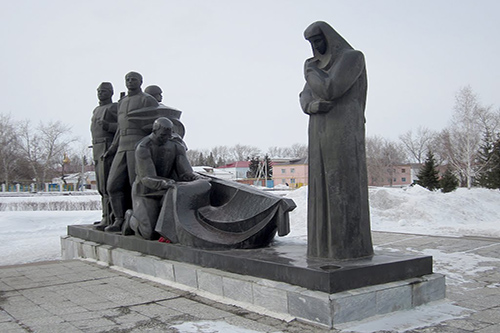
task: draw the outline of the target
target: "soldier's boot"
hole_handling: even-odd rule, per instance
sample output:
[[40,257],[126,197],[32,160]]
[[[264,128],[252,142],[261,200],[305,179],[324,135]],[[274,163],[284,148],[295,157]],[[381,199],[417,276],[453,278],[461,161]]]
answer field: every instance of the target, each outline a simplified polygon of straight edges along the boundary
[[110,198],[106,195],[102,197],[102,201],[101,199],[102,207],[102,217],[101,221],[95,224],[94,227],[97,230],[104,231],[106,227],[110,225],[111,223],[111,217],[110,219],[111,209],[109,199]]
[[121,229],[124,222],[124,208],[125,210],[124,196],[122,195],[116,195],[109,197],[109,198],[115,219],[113,224],[106,226],[104,230],[107,232],[121,232]]
[[132,209],[128,209],[125,213],[124,222],[122,228],[122,234],[126,236],[130,235],[134,235],[135,233],[131,226],[131,220],[133,215],[133,211]]

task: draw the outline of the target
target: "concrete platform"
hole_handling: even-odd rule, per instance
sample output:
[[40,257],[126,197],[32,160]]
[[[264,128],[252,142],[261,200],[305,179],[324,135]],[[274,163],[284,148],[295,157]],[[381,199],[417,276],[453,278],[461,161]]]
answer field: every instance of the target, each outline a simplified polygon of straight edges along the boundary
[[271,247],[251,250],[237,250],[221,251],[205,250],[154,241],[148,241],[135,236],[124,236],[114,233],[107,233],[95,230],[89,225],[73,225],[68,227],[68,235],[81,239],[162,258],[243,275],[247,275],[295,285],[311,290],[322,291],[328,293],[334,293],[432,274],[432,257],[378,251],[376,255],[371,258],[347,261],[337,261],[321,259],[308,258],[306,254],[306,247],[302,244],[275,244]]
[[[358,261],[357,265],[339,266],[328,263],[329,269],[324,270],[325,262],[312,262],[300,257],[299,246],[295,246],[295,250],[281,251],[283,247],[248,251],[213,251],[209,261],[203,254],[208,251],[195,250],[187,251],[185,247],[162,243],[145,241],[136,237],[108,234],[92,230],[90,226],[70,226],[69,231],[73,236],[62,237],[63,259],[87,258],[171,282],[177,287],[184,286],[195,292],[211,295],[219,301],[247,308],[258,308],[272,316],[280,318],[289,316],[331,328],[335,325],[401,310],[407,310],[445,297],[445,277],[440,274],[424,274],[404,279],[333,292],[316,290],[288,282],[287,276],[294,273],[294,269],[282,267],[294,267],[299,270],[313,271],[312,277],[328,274],[332,278],[324,284],[339,289],[353,284],[346,282],[331,283],[337,278],[360,280],[371,272],[365,270],[368,265],[365,261]],[[253,265],[270,265],[273,255],[276,261],[273,275],[282,270],[281,275],[286,282],[264,278],[251,272]],[[239,273],[192,264],[200,260],[214,264],[226,260],[250,272]],[[430,257],[417,257],[407,256],[408,260],[406,271],[410,271],[412,260],[416,260],[416,268],[428,269],[427,263]],[[390,259],[391,255],[381,255],[385,262],[372,272],[379,270],[390,270],[396,261]],[[86,234],[87,238],[97,237],[100,242],[73,237],[75,234]],[[138,246],[148,249],[146,253],[132,250]],[[191,261],[178,261],[183,257]],[[151,255],[159,252],[161,256]],[[368,277],[366,281],[375,281]],[[169,259],[174,256],[177,260]],[[248,252],[255,252],[252,256]]]

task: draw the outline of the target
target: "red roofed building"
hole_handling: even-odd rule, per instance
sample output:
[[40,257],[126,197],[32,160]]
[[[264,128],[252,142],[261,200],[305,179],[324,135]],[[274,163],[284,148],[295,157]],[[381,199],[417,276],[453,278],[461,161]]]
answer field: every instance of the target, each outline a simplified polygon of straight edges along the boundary
[[238,161],[216,168],[227,172],[228,172],[234,175],[234,179],[240,179],[247,178],[247,173],[249,170],[250,161]]

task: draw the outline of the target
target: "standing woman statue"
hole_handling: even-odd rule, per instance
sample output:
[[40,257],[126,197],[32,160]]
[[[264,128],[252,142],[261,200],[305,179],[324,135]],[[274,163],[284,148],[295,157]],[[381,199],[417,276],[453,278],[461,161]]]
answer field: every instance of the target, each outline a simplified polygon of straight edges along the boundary
[[306,84],[300,95],[300,101],[303,111],[310,116],[309,121],[309,183],[308,206],[308,256],[343,260],[373,256],[373,250],[371,237],[365,145],[365,122],[364,111],[366,102],[367,80],[364,56],[360,51],[355,50],[330,26],[324,22],[315,22],[306,29],[304,35],[311,44],[314,56],[305,62],[304,69]]

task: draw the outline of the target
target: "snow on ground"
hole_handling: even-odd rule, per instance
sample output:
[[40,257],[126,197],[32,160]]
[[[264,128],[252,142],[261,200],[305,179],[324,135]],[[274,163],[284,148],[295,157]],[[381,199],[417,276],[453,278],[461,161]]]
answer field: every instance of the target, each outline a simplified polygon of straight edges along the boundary
[[[463,236],[476,236],[500,238],[500,191],[477,188],[469,190],[462,188],[450,193],[432,192],[418,186],[402,188],[370,188],[370,202],[372,230],[416,234],[448,236],[456,237]],[[12,197],[0,196],[0,265],[23,263],[60,258],[60,236],[66,234],[66,226],[72,224],[89,224],[100,219],[100,198],[98,194],[76,195],[34,195],[30,197]],[[280,242],[306,242],[307,221],[307,186],[287,193],[286,197],[294,200],[297,205],[296,209],[290,213],[291,231],[288,236],[276,240]],[[443,255],[442,260],[458,267],[456,258],[449,258]],[[433,257],[440,257],[439,253],[434,252]],[[468,258],[473,261],[481,258]]]
[[386,188],[370,188],[370,202],[373,230],[444,236],[469,236],[500,237],[500,191],[481,188],[468,189],[460,188],[450,193],[442,193],[438,191],[430,191],[417,185],[417,186],[400,189]]
[[[500,238],[500,191],[480,188],[467,189],[460,188],[450,193],[443,193],[436,191],[430,191],[417,185],[412,187],[398,188],[370,187],[369,191],[370,199],[371,226],[373,231],[379,231],[459,237],[464,236],[476,236]],[[293,199],[298,207],[290,213],[291,225],[291,232],[287,237],[303,238],[306,234],[307,226],[305,222],[307,218],[307,187],[303,187],[290,193],[287,197]]]
[[430,303],[426,305],[417,307],[409,311],[399,311],[391,314],[372,317],[366,319],[358,322],[354,322],[338,325],[342,332],[349,332],[368,333],[381,331],[384,332],[403,332],[427,326],[447,320],[463,317],[464,313],[464,308],[458,307],[443,301],[439,301]]
[[79,211],[30,211],[0,212],[0,266],[59,259],[61,258],[61,254],[60,237],[66,234],[67,225],[72,224],[89,224],[101,219],[101,212],[96,210]]
[[[433,268],[435,272],[445,274],[446,276],[446,285],[460,285],[463,290],[472,290],[466,286],[467,284],[473,282],[475,275],[481,272],[492,270],[497,268],[489,263],[500,262],[500,259],[488,257],[486,257],[472,253],[463,252],[453,253],[448,253],[435,249],[427,249],[423,251],[416,251],[410,248],[406,250],[433,257],[434,266]],[[497,283],[492,283],[491,287],[498,287]]]

